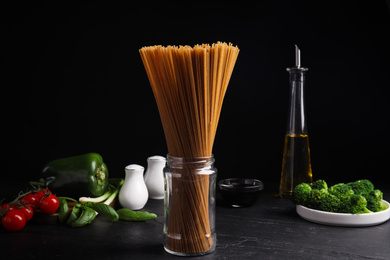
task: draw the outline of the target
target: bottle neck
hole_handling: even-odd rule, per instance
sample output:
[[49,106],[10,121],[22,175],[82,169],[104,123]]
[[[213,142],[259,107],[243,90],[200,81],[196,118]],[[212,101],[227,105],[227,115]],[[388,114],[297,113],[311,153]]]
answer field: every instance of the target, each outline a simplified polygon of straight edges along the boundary
[[287,135],[307,135],[307,130],[305,112],[305,100],[304,96],[305,74],[308,68],[286,68],[289,73],[290,90],[289,95],[289,109],[288,118]]

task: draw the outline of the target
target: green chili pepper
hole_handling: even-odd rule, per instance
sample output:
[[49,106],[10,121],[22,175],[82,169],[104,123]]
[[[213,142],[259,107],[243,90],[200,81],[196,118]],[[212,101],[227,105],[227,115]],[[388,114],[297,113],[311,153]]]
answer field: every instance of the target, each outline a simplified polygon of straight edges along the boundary
[[82,210],[81,214],[78,219],[71,224],[71,227],[75,228],[79,227],[83,227],[90,223],[94,220],[96,216],[96,212],[92,209],[91,208],[82,206],[81,208]]
[[78,198],[83,196],[96,197],[100,196],[105,193],[109,185],[108,178],[108,170],[101,156],[96,153],[89,153],[87,154],[54,160],[45,165],[42,173],[46,186],[54,193],[58,196],[69,196],[74,198]]
[[157,215],[153,213],[151,213],[144,211],[134,211],[124,208],[117,210],[118,215],[120,220],[131,221],[143,221],[155,219],[157,218]]

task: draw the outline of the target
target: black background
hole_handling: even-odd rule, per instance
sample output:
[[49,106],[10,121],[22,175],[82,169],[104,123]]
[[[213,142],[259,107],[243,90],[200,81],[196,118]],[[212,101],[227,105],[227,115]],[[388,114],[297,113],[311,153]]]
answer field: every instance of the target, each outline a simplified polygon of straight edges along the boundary
[[314,178],[337,182],[368,178],[374,181],[384,181],[387,176],[389,160],[388,117],[390,70],[390,27],[389,2],[383,1],[289,1],[185,2],[178,4],[167,2],[145,2],[141,4],[117,4],[100,1],[51,1],[25,4],[2,5],[1,76],[2,93],[1,97],[2,161],[1,180],[13,183],[39,179],[42,166],[50,160],[94,151],[102,155],[113,177],[124,177],[124,167],[132,162],[146,166],[146,157],[153,155],[167,155],[166,143],[157,108],[138,50],[145,45],[190,45],[220,41],[231,42],[241,49],[225,98],[213,151],[220,178],[243,176],[254,177],[267,182],[279,182],[288,103],[288,74],[285,69],[294,65],[294,43],[301,49],[303,66],[308,67],[306,95],[307,115]]

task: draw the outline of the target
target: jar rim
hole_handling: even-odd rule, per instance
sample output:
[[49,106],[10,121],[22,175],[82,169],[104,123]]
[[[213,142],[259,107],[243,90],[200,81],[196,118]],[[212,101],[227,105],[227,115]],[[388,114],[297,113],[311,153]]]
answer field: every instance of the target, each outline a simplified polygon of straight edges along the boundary
[[193,157],[186,157],[172,156],[168,154],[167,155],[167,163],[170,164],[187,164],[206,163],[214,163],[215,159],[213,153],[211,156]]
[[214,154],[212,154],[209,156],[192,157],[186,157],[176,156],[170,155],[168,152],[167,157],[167,158],[182,159],[184,160],[189,159],[206,159],[213,158],[214,156]]

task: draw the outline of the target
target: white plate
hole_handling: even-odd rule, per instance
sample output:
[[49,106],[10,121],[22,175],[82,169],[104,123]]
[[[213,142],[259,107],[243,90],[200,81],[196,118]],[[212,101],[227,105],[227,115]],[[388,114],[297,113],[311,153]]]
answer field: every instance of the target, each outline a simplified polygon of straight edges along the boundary
[[379,212],[360,214],[336,213],[329,212],[311,209],[297,204],[296,209],[297,213],[303,218],[309,221],[322,224],[337,226],[345,226],[358,227],[371,226],[381,224],[387,221],[390,217],[390,206],[389,202],[382,200],[387,205],[387,209]]

